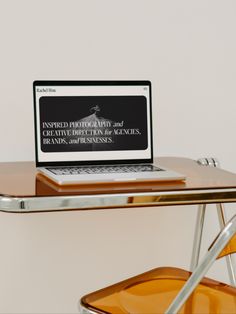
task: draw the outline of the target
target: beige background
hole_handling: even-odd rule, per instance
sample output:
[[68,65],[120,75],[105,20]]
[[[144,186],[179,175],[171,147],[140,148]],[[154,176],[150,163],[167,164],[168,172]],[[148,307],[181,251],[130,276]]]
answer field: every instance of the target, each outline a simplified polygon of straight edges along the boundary
[[[153,108],[155,155],[185,156],[195,159],[201,157],[214,156],[218,158],[225,169],[236,172],[235,125],[236,43],[235,39],[236,21],[236,2],[232,0],[142,0],[110,0],[64,1],[0,0],[0,138],[1,148],[0,161],[34,160],[34,141],[32,83],[34,79],[150,79],[153,83]],[[0,269],[0,313],[76,313],[78,300],[85,293],[157,266],[166,265],[189,267],[195,217],[197,206],[184,207],[168,207],[125,210],[55,213],[21,215],[0,213],[0,246],[1,250]],[[204,237],[205,247],[218,228],[217,218],[214,206],[209,206]],[[210,270],[209,275],[227,281],[224,262]],[[227,205],[228,217],[234,213],[234,205]]]

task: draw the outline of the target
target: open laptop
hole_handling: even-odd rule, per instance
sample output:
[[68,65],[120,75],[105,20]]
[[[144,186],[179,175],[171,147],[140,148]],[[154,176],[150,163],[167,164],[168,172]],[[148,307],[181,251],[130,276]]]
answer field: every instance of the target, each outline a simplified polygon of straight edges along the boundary
[[36,155],[36,165],[39,171],[60,185],[102,182],[150,180],[184,180],[185,176],[170,170],[164,169],[153,164],[152,120],[151,99],[151,81],[36,81],[33,83],[34,97],[35,131]]

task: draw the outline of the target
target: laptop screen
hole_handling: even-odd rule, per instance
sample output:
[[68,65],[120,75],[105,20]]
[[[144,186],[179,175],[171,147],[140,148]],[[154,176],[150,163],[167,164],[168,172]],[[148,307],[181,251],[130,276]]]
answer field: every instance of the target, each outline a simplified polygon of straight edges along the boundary
[[34,81],[34,90],[35,127],[36,143],[36,161],[37,165],[59,164],[76,164],[121,163],[152,162],[152,134],[151,111],[151,85],[149,81],[64,81]]

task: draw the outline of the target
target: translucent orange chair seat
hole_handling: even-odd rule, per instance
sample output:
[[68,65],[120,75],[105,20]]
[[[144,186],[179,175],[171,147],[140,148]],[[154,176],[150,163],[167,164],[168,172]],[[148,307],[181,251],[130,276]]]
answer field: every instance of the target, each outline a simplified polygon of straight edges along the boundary
[[[220,258],[226,256],[230,254],[236,253],[236,234],[235,234],[230,241],[229,244],[228,243],[219,255],[218,258]],[[213,246],[214,242],[213,242],[211,246]],[[211,248],[210,246],[209,250]]]
[[[84,296],[81,300],[81,304],[83,308],[96,313],[126,314],[130,313],[135,314],[153,314],[164,313],[190,276],[190,272],[181,269],[168,267],[158,268],[126,280],[111,286]],[[230,286],[208,278],[203,278],[200,283],[188,299],[179,312],[189,314],[197,313],[201,314],[206,313],[236,313],[236,289]]]

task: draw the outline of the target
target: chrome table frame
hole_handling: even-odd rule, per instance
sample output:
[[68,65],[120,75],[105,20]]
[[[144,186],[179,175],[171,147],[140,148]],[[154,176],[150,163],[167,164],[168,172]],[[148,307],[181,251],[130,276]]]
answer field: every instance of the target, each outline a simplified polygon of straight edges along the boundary
[[[110,190],[109,193],[85,195],[70,195],[42,196],[20,196],[0,195],[0,211],[11,213],[23,213],[46,212],[78,210],[103,210],[117,208],[148,207],[155,206],[175,205],[195,205],[199,204],[194,240],[191,266],[191,270],[197,269],[201,246],[202,236],[206,207],[207,204],[216,204],[220,226],[221,227],[225,225],[225,217],[223,203],[236,202],[236,188],[234,184],[233,187],[196,188],[182,189],[177,187],[172,190],[156,191],[140,191],[120,192],[115,190]],[[208,166],[219,167],[218,162],[213,158],[198,159],[198,163],[203,166]],[[235,285],[236,281],[236,277],[233,271],[232,261],[228,257],[228,270],[230,275],[231,283]]]
[[[188,205],[236,202],[236,188],[220,188],[218,189],[199,189],[168,191],[129,193],[118,193],[90,195],[49,196],[27,197],[0,196],[0,211],[12,213],[43,212],[53,211],[74,210],[117,208],[121,208],[151,206],[178,205]],[[144,197],[150,197],[150,201],[140,202],[138,200],[140,196],[140,200]],[[129,203],[128,198],[135,197],[136,201],[133,203]]]

